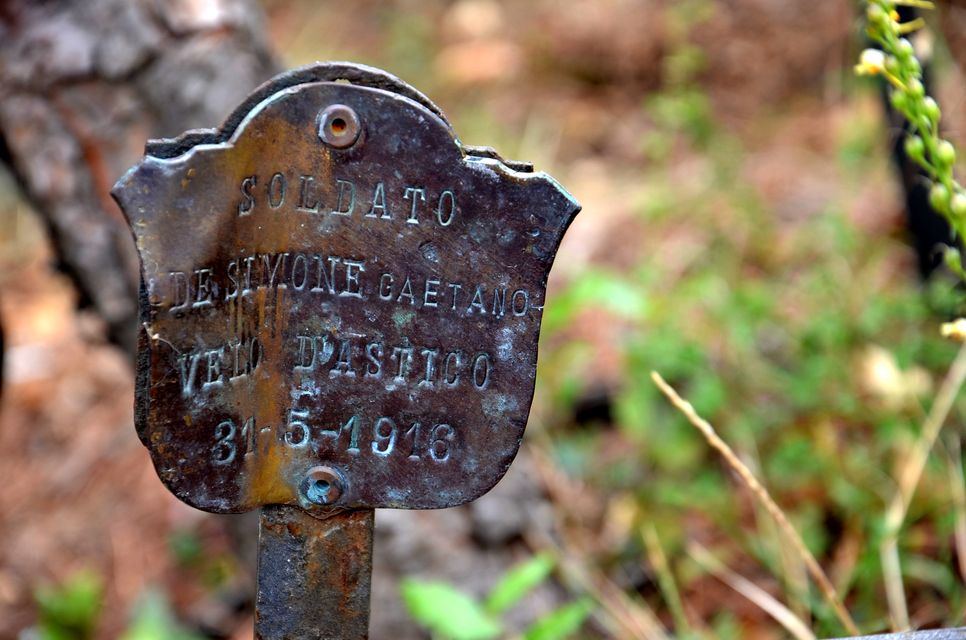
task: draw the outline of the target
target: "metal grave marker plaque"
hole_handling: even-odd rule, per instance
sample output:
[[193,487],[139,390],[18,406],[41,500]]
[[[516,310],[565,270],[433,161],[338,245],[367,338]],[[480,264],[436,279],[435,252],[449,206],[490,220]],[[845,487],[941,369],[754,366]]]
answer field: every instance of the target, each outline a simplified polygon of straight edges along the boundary
[[[141,294],[135,425],[163,483],[182,500],[199,509],[226,514],[264,507],[259,575],[259,616],[272,606],[271,580],[325,582],[323,575],[272,576],[280,549],[311,548],[312,535],[272,527],[289,517],[310,528],[326,517],[330,527],[347,526],[371,550],[371,511],[367,529],[347,510],[447,508],[476,499],[501,479],[519,449],[533,395],[539,334],[548,273],[561,237],[580,207],[553,179],[524,163],[504,161],[490,149],[463,146],[439,109],[417,91],[382,71],[353,64],[317,64],[278,76],[255,92],[218,130],[190,131],[176,139],[148,142],[146,157],[118,182],[113,192],[130,222],[141,260]],[[301,629],[277,633],[262,623],[258,637],[317,637]],[[356,585],[368,608],[368,577]],[[356,637],[329,629],[323,637]]]

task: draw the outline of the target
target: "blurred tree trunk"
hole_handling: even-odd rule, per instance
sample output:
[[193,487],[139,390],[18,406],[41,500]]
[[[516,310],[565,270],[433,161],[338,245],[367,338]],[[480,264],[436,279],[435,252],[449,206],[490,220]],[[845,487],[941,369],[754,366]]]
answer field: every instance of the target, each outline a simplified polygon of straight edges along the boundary
[[76,283],[80,305],[92,308],[104,320],[109,339],[133,353],[137,320],[137,259],[130,233],[109,192],[115,180],[142,156],[146,138],[174,136],[189,128],[217,126],[251,90],[278,70],[269,50],[261,8],[252,0],[0,0],[0,161],[8,165],[24,193],[47,226],[60,268]]
[[941,10],[940,22],[944,38],[954,60],[959,67],[961,73],[966,73],[966,0],[950,0],[938,4]]

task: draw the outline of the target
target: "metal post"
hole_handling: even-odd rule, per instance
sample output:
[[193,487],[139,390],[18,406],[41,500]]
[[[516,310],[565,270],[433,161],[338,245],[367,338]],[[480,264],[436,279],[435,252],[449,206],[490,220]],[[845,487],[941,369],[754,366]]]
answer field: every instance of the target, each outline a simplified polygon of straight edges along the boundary
[[255,640],[355,640],[368,638],[374,515],[374,510],[347,511],[320,520],[295,507],[271,505],[262,508],[260,520],[255,627]]

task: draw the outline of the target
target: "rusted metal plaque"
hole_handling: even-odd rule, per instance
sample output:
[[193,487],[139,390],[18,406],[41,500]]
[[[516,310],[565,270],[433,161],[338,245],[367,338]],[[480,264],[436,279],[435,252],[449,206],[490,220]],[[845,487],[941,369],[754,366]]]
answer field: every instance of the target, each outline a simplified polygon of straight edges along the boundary
[[149,143],[146,158],[119,181],[113,192],[128,217],[140,253],[142,274],[136,426],[164,484],[186,503],[213,512],[239,512],[270,504],[300,505],[304,508],[442,508],[465,503],[483,494],[502,477],[518,450],[531,403],[547,275],[560,239],[580,207],[554,180],[522,163],[504,162],[489,149],[463,147],[437,107],[413,89],[381,71],[354,65],[324,63],[282,75],[261,88],[219,130],[190,132],[178,139]]

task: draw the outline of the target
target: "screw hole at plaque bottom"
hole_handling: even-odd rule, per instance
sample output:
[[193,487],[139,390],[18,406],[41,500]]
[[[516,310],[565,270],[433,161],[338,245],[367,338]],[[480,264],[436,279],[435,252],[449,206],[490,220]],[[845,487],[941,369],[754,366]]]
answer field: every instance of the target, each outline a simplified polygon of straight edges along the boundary
[[337,471],[328,467],[321,466],[310,469],[301,484],[301,496],[303,500],[311,505],[328,506],[337,502],[343,493],[343,483]]
[[327,480],[317,480],[310,483],[306,493],[309,501],[318,504],[328,504],[328,495],[332,486]]

